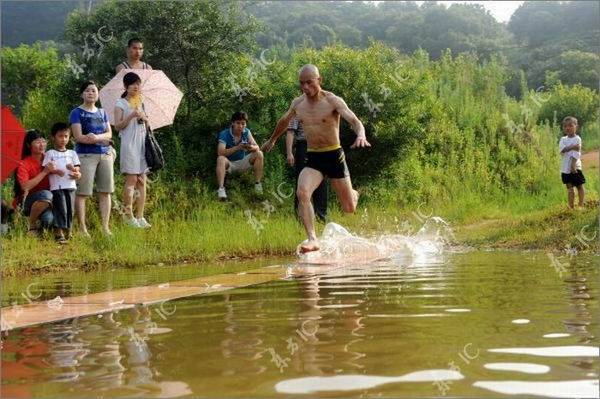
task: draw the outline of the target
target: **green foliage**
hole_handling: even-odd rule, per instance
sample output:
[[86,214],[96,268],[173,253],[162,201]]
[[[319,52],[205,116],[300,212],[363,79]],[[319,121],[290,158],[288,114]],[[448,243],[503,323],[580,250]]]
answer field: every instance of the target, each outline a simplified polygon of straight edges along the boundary
[[17,112],[21,110],[28,94],[32,90],[44,90],[56,83],[63,72],[57,49],[51,45],[46,47],[39,43],[31,46],[23,45],[15,48],[3,47],[1,61],[2,75],[1,86],[3,103],[14,107]]
[[556,72],[556,78],[567,84],[579,83],[591,89],[598,89],[599,68],[597,53],[599,49],[597,39],[600,32],[600,6],[598,2],[590,1],[572,1],[559,3],[548,1],[526,1],[511,17],[508,28],[513,34],[518,47],[508,54],[512,64],[526,71],[529,87],[538,88],[545,84],[547,72]]
[[217,83],[222,77],[238,67],[236,58],[252,50],[253,41],[252,36],[257,28],[256,21],[250,16],[241,13],[237,4],[233,2],[206,1],[198,2],[157,2],[137,1],[119,2],[112,0],[101,4],[89,15],[76,11],[69,16],[66,27],[66,36],[75,47],[83,49],[92,36],[100,32],[105,37],[112,37],[101,50],[97,49],[90,58],[87,54],[75,53],[75,60],[86,63],[84,74],[95,77],[100,82],[108,81],[114,74],[116,65],[124,60],[127,41],[133,37],[141,38],[146,46],[145,60],[156,69],[161,69],[180,87],[184,88],[186,101],[183,107],[189,109],[185,116],[190,117],[191,109],[206,105],[207,101],[221,89]]
[[584,126],[589,122],[596,121],[598,117],[598,108],[599,98],[597,93],[589,89],[578,84],[573,86],[569,86],[558,84],[551,89],[548,101],[544,103],[540,111],[540,120],[545,120],[551,122],[556,121],[559,125],[564,117],[569,116],[573,116],[578,119],[580,126]]
[[[254,29],[246,29],[249,35],[256,34],[256,39],[261,48],[282,47],[292,48],[306,44],[320,48],[339,42],[354,48],[366,48],[374,40],[383,42],[409,55],[421,47],[436,60],[448,48],[453,54],[472,52],[485,59],[497,54],[510,60],[512,79],[507,85],[507,93],[517,96],[526,92],[519,89],[519,71],[524,69],[530,88],[536,89],[543,85],[548,71],[554,71],[564,84],[580,84],[596,90],[598,79],[598,64],[599,4],[592,1],[527,1],[514,13],[508,25],[497,22],[480,4],[454,4],[449,7],[433,2],[425,2],[419,6],[413,2],[372,2],[256,1],[234,2],[233,7],[240,11],[224,13],[232,17],[211,25],[218,15],[205,10],[218,5],[215,1],[186,2],[186,7],[178,7],[182,2],[143,2],[146,6],[139,9],[136,2],[118,2],[111,12],[105,1],[88,0],[84,1],[39,1],[34,8],[14,1],[2,3],[3,40],[5,44],[32,43],[38,40],[58,40],[67,13],[76,9],[80,26],[88,24],[87,34],[96,32],[92,27],[101,15],[90,11],[100,8],[110,17],[94,27],[111,26],[116,38],[105,50],[112,55],[104,65],[97,65],[99,60],[90,58],[84,62],[93,64],[92,76],[108,78],[116,62],[120,61],[126,38],[135,33],[146,38],[152,35],[161,36],[169,45],[164,48],[167,52],[185,49],[186,37],[199,39],[198,48],[205,42],[209,51],[200,54],[204,58],[211,55],[209,38],[217,31],[233,33],[224,43],[235,43],[236,31],[245,29],[246,18],[256,16]],[[163,69],[161,52],[149,48],[148,59]],[[190,84],[203,91],[210,79],[204,79]],[[72,38],[67,27],[67,37],[79,47],[86,37]],[[166,3],[174,4],[167,14],[155,19],[165,8]],[[146,30],[146,20],[164,23]],[[224,2],[216,8],[226,9],[232,6],[232,2]],[[195,19],[202,25],[197,27],[193,21],[198,15],[211,17]],[[206,67],[201,76],[212,70]],[[202,12],[190,11],[194,7]],[[242,21],[239,25],[229,21]],[[93,45],[92,36],[87,39]]]
[[448,48],[455,52],[477,51],[481,55],[486,57],[499,50],[501,45],[508,40],[507,30],[479,5],[453,5],[447,8],[442,5],[426,4],[420,7],[410,2],[397,3],[393,2],[383,2],[377,5],[371,3],[319,2],[255,2],[246,4],[246,11],[256,16],[266,23],[263,32],[258,38],[259,45],[266,47],[282,43],[291,47],[303,44],[306,40],[316,48],[321,48],[332,43],[336,38],[349,47],[367,47],[371,40],[380,41],[409,53],[421,48],[425,50],[434,58],[439,57],[444,50]]

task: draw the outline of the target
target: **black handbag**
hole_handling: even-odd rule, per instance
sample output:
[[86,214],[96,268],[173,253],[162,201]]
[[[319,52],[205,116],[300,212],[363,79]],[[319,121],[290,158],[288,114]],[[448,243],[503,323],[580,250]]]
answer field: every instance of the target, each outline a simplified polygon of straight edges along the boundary
[[151,172],[156,172],[164,167],[165,162],[162,150],[154,134],[148,125],[146,123],[147,130],[145,140],[145,156],[147,165]]
[[[155,136],[148,123],[146,123],[145,151],[145,156],[147,165],[151,172],[155,172],[163,168],[165,163],[163,153],[161,148]],[[145,108],[142,102],[142,108],[145,113]]]

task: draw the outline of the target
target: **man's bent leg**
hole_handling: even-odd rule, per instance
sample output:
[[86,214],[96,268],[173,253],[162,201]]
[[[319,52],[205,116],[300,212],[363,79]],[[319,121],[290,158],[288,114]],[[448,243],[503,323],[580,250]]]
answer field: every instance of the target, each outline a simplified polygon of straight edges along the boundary
[[262,152],[261,151],[257,151],[253,153],[252,153],[249,160],[253,168],[255,180],[255,182],[260,182],[262,179],[263,175],[264,161],[264,157]]
[[316,189],[313,194],[312,198],[315,211],[316,215],[321,221],[325,222],[327,217],[327,197],[328,193],[327,186],[327,182],[324,178],[321,183]]
[[342,207],[343,212],[348,213],[354,213],[356,209],[358,201],[358,192],[352,188],[352,184],[349,175],[348,177],[342,178],[330,179],[331,184],[339,199]]
[[300,218],[305,228],[308,238],[308,243],[302,246],[304,250],[308,251],[319,250],[316,234],[314,227],[314,210],[311,202],[311,198],[314,191],[323,180],[323,176],[321,172],[311,168],[304,168],[300,174],[298,181],[297,193],[298,203],[299,203],[298,210]]
[[[306,157],[307,145],[305,141],[298,141],[296,143],[294,157],[295,162],[293,166],[294,170],[295,185],[297,189],[299,176],[301,172],[304,168],[306,164]],[[298,198],[296,194],[294,197],[294,211],[298,216]]]
[[216,173],[218,186],[220,188],[224,187],[224,183],[226,171],[229,166],[229,160],[224,156],[219,156],[217,159]]

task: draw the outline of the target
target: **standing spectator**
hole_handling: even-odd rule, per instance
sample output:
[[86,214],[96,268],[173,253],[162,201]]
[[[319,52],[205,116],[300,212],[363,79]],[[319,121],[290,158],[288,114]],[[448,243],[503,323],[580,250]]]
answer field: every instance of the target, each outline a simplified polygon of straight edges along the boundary
[[127,50],[127,61],[122,62],[116,66],[116,73],[123,69],[153,69],[150,65],[146,63],[141,61],[143,55],[144,49],[142,41],[138,38],[133,38],[128,41]]
[[574,209],[575,191],[576,187],[578,194],[578,203],[580,208],[583,208],[584,204],[585,191],[583,186],[585,183],[585,177],[582,171],[581,156],[582,142],[581,137],[576,134],[578,127],[578,122],[576,117],[568,116],[563,119],[562,124],[564,135],[560,140],[559,145],[559,149],[561,156],[561,178],[567,189],[568,197],[568,207]]
[[111,195],[114,191],[114,172],[113,167],[115,156],[115,150],[111,146],[112,133],[106,112],[95,105],[98,100],[98,86],[92,81],[87,81],[81,86],[80,91],[84,102],[70,113],[71,130],[77,143],[76,151],[81,163],[81,179],[76,192],[75,208],[77,218],[82,234],[89,236],[86,223],[86,199],[93,194],[95,184],[99,199],[99,205],[103,232],[107,235],[111,235],[109,225],[111,206]]
[[59,121],[52,126],[51,133],[54,148],[46,152],[44,158],[42,165],[48,168],[52,173],[49,177],[50,184],[53,200],[53,210],[55,233],[55,237],[58,242],[62,244],[67,243],[65,232],[69,238],[72,225],[76,182],[81,176],[79,169],[80,167],[80,162],[76,152],[66,148],[70,138],[70,130],[68,125]]
[[[140,87],[141,83],[140,77],[133,72],[129,72],[124,75],[123,80],[125,91],[120,99],[116,102],[114,111],[115,119],[115,127],[118,131],[121,139],[120,154],[120,165],[121,173],[125,175],[125,182],[123,196],[123,202],[125,210],[125,222],[134,227],[148,228],[152,226],[144,219],[144,208],[146,197],[146,175],[148,171],[145,155],[145,142],[148,120],[144,111]],[[132,205],[136,189],[138,193],[136,200],[136,217],[134,217]]]

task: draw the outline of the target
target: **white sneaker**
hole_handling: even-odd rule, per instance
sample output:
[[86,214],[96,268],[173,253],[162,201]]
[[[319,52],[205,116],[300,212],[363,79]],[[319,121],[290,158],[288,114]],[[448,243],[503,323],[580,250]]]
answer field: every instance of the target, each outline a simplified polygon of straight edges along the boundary
[[227,195],[224,187],[220,187],[217,192],[219,201],[220,200],[223,201],[227,199]]
[[257,182],[256,184],[255,182],[255,190],[256,194],[261,195],[263,194],[263,188],[261,182]]
[[124,221],[124,223],[129,226],[137,228],[141,227],[140,226],[137,219],[133,217],[131,218],[126,218],[125,216]]
[[143,228],[150,228],[151,226],[144,217],[137,219],[138,227]]

